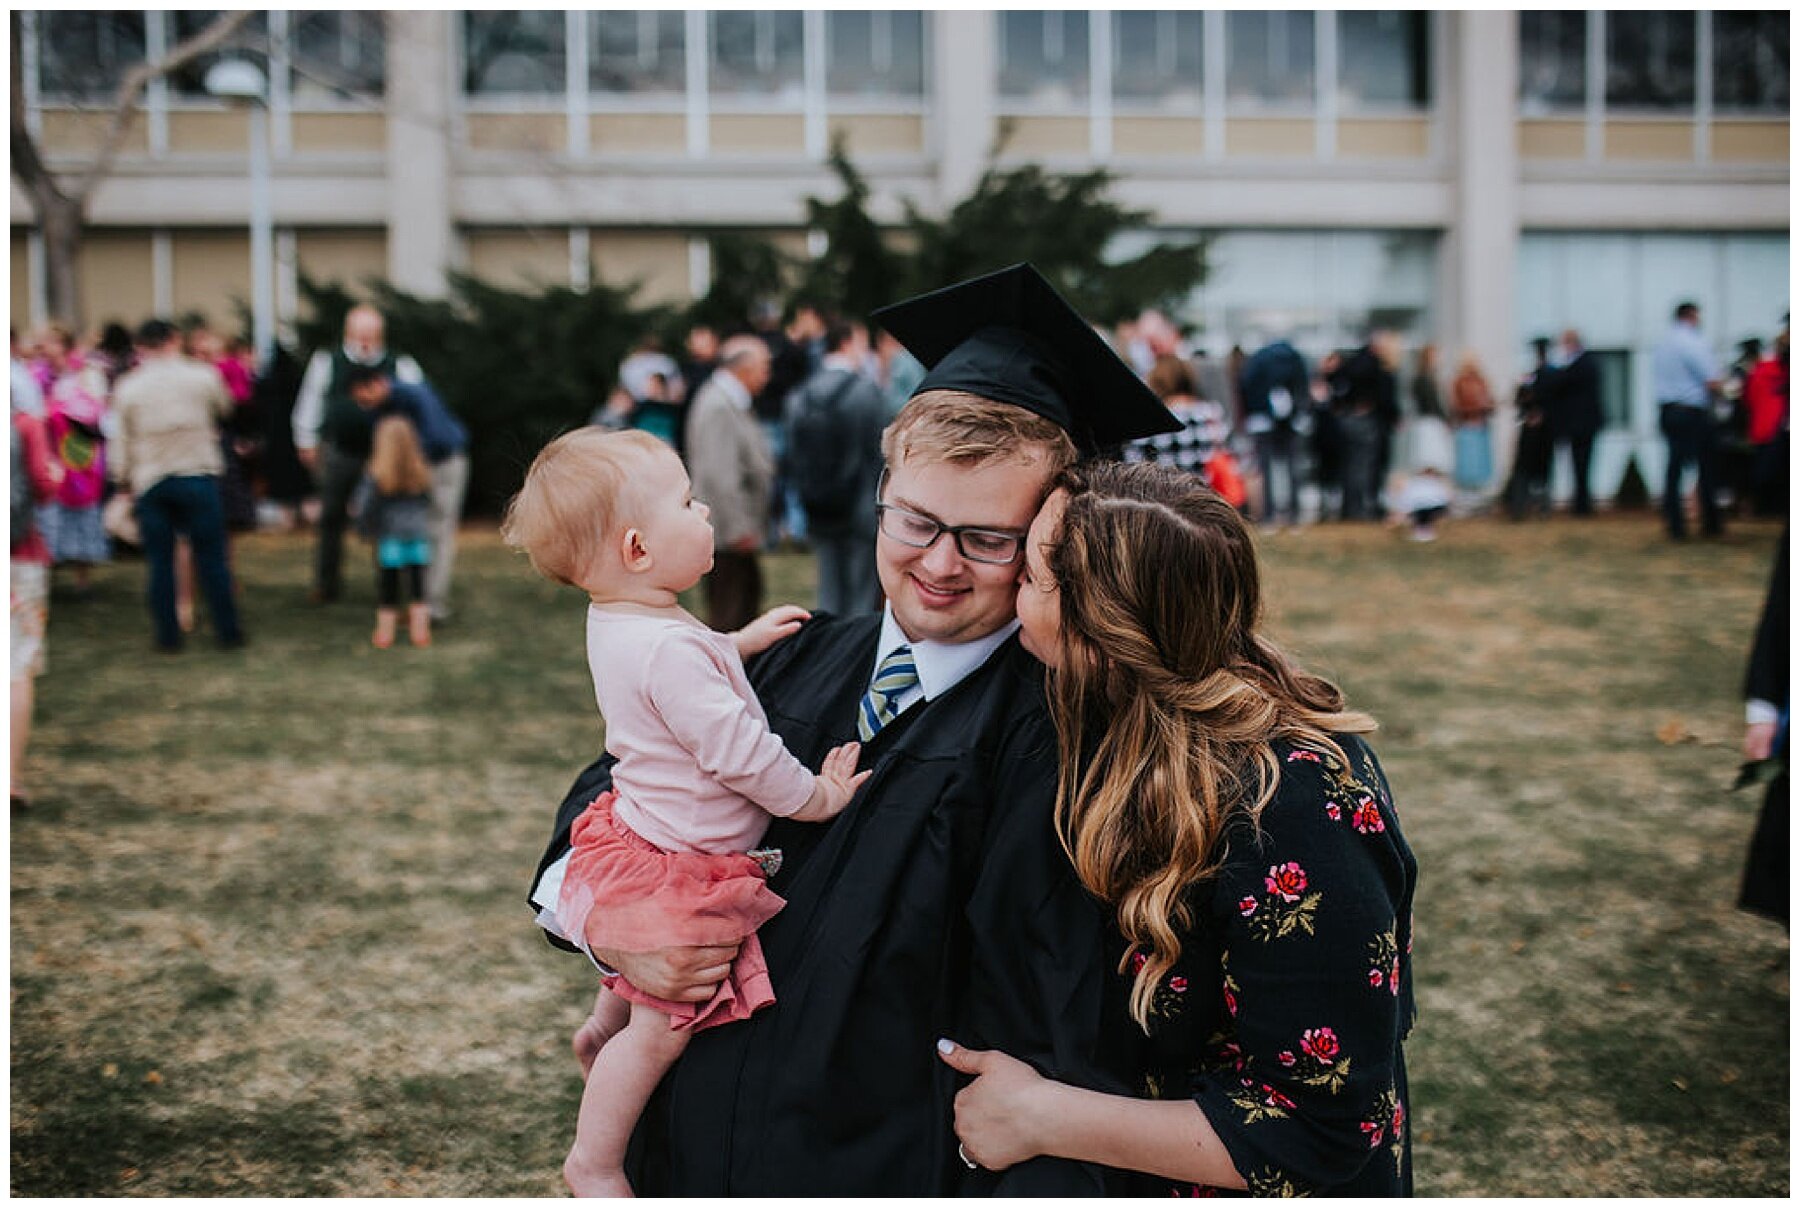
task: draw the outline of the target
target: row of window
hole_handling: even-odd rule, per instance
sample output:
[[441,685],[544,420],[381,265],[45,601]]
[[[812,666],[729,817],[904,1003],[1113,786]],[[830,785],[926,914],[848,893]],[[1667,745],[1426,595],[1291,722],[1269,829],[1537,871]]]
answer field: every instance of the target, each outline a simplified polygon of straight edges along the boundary
[[[205,72],[223,55],[251,58],[268,72],[280,71],[291,96],[302,102],[348,96],[380,95],[385,85],[384,20],[379,11],[259,11],[219,50],[195,58],[167,77],[167,87],[177,97],[203,98]],[[35,14],[38,55],[38,95],[49,100],[86,102],[110,100],[128,69],[157,53],[166,54],[222,16],[218,11],[185,10],[162,12],[124,11],[43,11]]]
[[[1004,11],[998,15],[998,92],[1005,99],[1084,106],[1091,86],[1092,21],[1110,21],[1113,93],[1116,98],[1198,107],[1202,66],[1202,14],[1197,11],[1130,12]],[[464,91],[471,96],[560,94],[565,88],[571,24],[560,11],[468,12],[463,15]],[[922,98],[925,88],[925,15],[917,11],[829,11],[823,14],[827,95]],[[668,11],[610,11],[585,13],[585,46],[589,92],[678,95],[686,90],[688,14]],[[797,97],[803,87],[806,29],[803,13],[790,10],[705,13],[708,91],[716,94]],[[1233,101],[1309,101],[1314,87],[1315,17],[1312,13],[1230,13],[1226,36],[1233,48],[1225,87]],[[1348,96],[1374,101],[1427,102],[1427,16],[1421,13],[1353,13],[1338,19],[1344,48],[1340,79]]]
[[[1097,33],[1110,34],[1112,95],[1118,100],[1194,110],[1201,104],[1204,14],[1191,10],[1111,12],[1010,10],[997,13],[997,92],[1008,101],[1053,107],[1085,107],[1092,85],[1091,59]],[[561,11],[463,13],[464,93],[473,96],[561,94],[565,89],[571,32],[584,39],[589,92],[676,96],[685,92],[690,24],[686,13],[662,11],[594,11],[571,23]],[[926,87],[926,15],[918,11],[826,11],[823,26],[826,94],[921,99]],[[807,27],[801,11],[711,11],[703,18],[709,93],[797,99],[803,87]],[[1346,101],[1423,106],[1429,102],[1429,16],[1419,12],[1353,12],[1337,16],[1339,93]],[[1236,105],[1310,103],[1314,93],[1317,32],[1313,12],[1234,12],[1226,15],[1226,96]]]
[[[706,11],[698,31],[686,12],[665,10],[499,11],[465,11],[460,22],[463,92],[472,97],[558,96],[568,91],[571,41],[582,51],[589,94],[674,97],[686,92],[690,34],[705,42],[706,86],[712,94],[796,102],[803,88],[808,24],[800,10]],[[1608,108],[1693,110],[1701,84],[1701,48],[1710,43],[1711,105],[1724,111],[1785,112],[1788,105],[1788,15],[1782,11],[1539,11],[1520,13],[1520,99],[1526,113],[1584,108],[1596,94]],[[1005,10],[997,14],[998,92],[1005,102],[1033,107],[1085,107],[1094,84],[1093,47],[1110,44],[1111,96],[1120,103],[1183,111],[1200,107],[1209,23],[1200,11]],[[171,76],[167,87],[178,97],[204,97],[204,73],[220,53],[246,54],[281,76],[296,101],[382,93],[384,83],[383,15],[366,11],[259,11],[223,51],[198,58]],[[49,11],[37,13],[38,96],[57,101],[104,101],[130,66],[199,32],[219,13],[185,11]],[[1425,107],[1431,102],[1430,14],[1417,11],[1342,11],[1330,27],[1339,105]],[[1230,11],[1223,19],[1224,96],[1233,107],[1311,106],[1318,86],[1319,14],[1309,11]],[[823,14],[825,85],[828,96],[920,100],[926,88],[926,16],[919,11],[835,10]],[[1590,38],[1603,44],[1601,79],[1590,79]]]
[[[1786,11],[1606,11],[1602,13],[1556,10],[1520,13],[1520,100],[1525,112],[1584,108],[1592,89],[1607,107],[1692,112],[1699,94],[1700,48],[1710,36],[1711,104],[1721,110],[1785,113],[1788,107],[1789,16]],[[1605,49],[1601,79],[1589,79],[1590,37]]]

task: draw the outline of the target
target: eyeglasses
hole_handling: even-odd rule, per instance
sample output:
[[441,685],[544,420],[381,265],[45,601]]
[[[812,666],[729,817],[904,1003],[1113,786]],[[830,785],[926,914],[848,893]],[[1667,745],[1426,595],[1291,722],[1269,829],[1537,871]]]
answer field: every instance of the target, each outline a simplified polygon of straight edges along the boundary
[[924,549],[931,548],[944,533],[951,535],[961,555],[972,562],[1003,565],[1015,562],[1022,548],[1024,534],[1018,531],[1000,530],[969,526],[947,526],[929,517],[890,505],[877,503],[879,529],[883,534],[909,547]]

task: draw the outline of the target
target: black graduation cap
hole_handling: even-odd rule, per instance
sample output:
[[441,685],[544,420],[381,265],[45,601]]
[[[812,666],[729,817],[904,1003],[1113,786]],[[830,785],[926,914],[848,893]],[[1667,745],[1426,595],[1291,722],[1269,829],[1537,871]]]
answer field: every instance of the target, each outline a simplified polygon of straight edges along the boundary
[[929,370],[913,393],[937,389],[957,390],[1027,409],[1065,428],[1084,455],[1140,437],[1181,430],[1181,424],[1146,385],[1032,265],[1023,263],[879,309],[871,315]]

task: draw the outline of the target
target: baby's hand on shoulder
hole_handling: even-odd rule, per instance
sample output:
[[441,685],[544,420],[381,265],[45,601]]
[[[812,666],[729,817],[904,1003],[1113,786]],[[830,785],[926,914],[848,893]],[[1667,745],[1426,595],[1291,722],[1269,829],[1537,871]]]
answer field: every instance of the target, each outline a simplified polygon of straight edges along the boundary
[[813,792],[804,806],[791,817],[800,821],[824,821],[834,817],[845,809],[855,792],[869,777],[870,771],[856,772],[860,743],[850,742],[835,748],[827,754],[815,779]]
[[811,615],[807,610],[793,605],[783,605],[769,610],[731,635],[741,656],[746,659],[769,648],[777,642],[794,634]]

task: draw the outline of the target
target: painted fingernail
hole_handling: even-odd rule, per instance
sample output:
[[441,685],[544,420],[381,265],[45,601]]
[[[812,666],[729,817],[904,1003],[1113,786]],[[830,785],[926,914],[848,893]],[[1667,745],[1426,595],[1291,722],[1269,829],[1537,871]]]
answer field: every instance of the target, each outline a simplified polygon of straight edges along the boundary
[[952,1053],[956,1047],[954,1043],[948,1039],[944,1038],[940,1038],[937,1042],[937,1049],[941,1054],[948,1055]]

